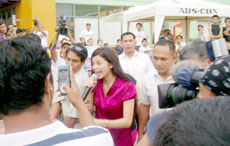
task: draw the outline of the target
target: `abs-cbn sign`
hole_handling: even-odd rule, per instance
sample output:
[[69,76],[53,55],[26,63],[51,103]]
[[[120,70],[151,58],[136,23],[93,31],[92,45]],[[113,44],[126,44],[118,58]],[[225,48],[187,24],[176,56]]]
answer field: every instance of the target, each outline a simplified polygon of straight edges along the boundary
[[208,14],[213,15],[217,14],[217,10],[213,9],[205,9],[191,8],[180,8],[179,13],[188,14]]

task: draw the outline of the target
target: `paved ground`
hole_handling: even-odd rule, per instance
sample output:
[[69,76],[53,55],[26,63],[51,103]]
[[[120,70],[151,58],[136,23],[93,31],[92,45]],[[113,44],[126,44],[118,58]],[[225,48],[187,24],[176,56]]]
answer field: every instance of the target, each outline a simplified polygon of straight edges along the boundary
[[4,127],[3,120],[0,120],[0,134],[4,133]]

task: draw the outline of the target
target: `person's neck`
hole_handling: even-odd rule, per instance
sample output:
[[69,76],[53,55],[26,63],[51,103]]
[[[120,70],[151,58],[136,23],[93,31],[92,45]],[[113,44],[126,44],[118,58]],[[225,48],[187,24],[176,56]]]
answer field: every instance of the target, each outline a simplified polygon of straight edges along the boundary
[[[25,131],[42,127],[47,125],[51,123],[50,115],[49,112],[49,108],[32,107],[28,109],[25,109],[27,110],[21,112],[18,114],[9,114],[3,117],[3,119],[5,127],[5,132],[6,134],[11,133],[13,133]],[[43,106],[45,105],[40,105]]]
[[111,73],[109,74],[105,77],[103,79],[103,85],[108,86],[106,87],[111,87],[114,82],[116,78],[117,77],[113,74]]
[[132,51],[126,52],[125,51],[125,55],[129,58],[133,57],[135,53],[135,50]]
[[0,36],[1,34],[4,38],[5,34],[5,33],[0,32]]
[[159,74],[162,79],[164,82],[169,78],[170,74],[168,71],[167,73],[163,73]]

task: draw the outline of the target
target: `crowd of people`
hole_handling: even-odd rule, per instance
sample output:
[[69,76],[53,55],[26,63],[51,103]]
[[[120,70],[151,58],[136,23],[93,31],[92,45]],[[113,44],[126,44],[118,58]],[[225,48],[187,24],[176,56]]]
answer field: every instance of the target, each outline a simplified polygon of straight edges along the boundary
[[[0,145],[76,145],[115,146],[174,145],[229,145],[229,125],[230,119],[228,115],[230,98],[230,55],[222,56],[212,61],[208,54],[205,41],[218,39],[223,36],[228,39],[230,31],[230,18],[225,18],[226,28],[218,26],[219,16],[212,16],[213,24],[209,27],[211,38],[207,39],[206,35],[202,34],[203,26],[198,26],[198,38],[188,43],[183,43],[183,35],[176,35],[176,42],[173,41],[173,36],[169,29],[163,30],[163,35],[154,45],[152,49],[149,45],[141,23],[136,24],[137,32],[124,32],[114,48],[110,48],[108,44],[99,39],[97,42],[98,48],[90,55],[91,70],[90,74],[97,75],[97,80],[90,76],[84,66],[89,55],[86,46],[93,46],[93,34],[91,30],[91,24],[87,23],[86,28],[80,35],[80,43],[76,43],[68,28],[65,36],[58,31],[51,43],[47,44],[48,33],[40,22],[35,23],[32,33],[19,36],[15,36],[13,30],[9,31],[4,23],[0,23],[0,76],[0,112],[4,125],[4,130],[0,138]],[[199,78],[199,92],[196,99],[186,101],[172,108],[162,109],[160,105],[158,85],[176,83],[183,87],[191,86],[190,80],[196,70],[204,70],[204,74]],[[70,85],[64,85],[65,95],[59,91],[59,67],[65,65],[70,66]],[[91,89],[84,101],[82,96],[87,87]],[[175,89],[170,97],[176,104]],[[183,83],[178,82],[178,78],[182,79]],[[50,57],[47,52],[48,47],[50,51]]]

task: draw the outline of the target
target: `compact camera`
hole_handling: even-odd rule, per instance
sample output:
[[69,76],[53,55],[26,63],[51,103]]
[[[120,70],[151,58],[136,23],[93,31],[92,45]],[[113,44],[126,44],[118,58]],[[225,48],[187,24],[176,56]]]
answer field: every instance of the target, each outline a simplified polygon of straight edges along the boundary
[[58,69],[58,85],[59,91],[60,91],[62,95],[66,95],[66,92],[63,88],[64,85],[68,85],[69,87],[71,86],[70,77],[70,67],[67,65],[61,65],[63,66],[59,66]]

